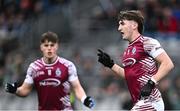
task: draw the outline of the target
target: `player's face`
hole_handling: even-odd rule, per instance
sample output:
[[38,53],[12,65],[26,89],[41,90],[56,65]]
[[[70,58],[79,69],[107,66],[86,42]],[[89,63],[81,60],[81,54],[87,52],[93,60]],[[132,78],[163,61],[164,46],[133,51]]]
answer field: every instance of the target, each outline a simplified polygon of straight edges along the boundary
[[44,57],[48,59],[52,59],[56,57],[57,56],[58,44],[59,43],[54,43],[50,41],[47,41],[47,40],[43,43],[42,43],[40,47]]
[[118,31],[121,33],[123,39],[126,40],[130,41],[132,37],[133,31],[133,25],[132,21],[126,20],[120,20],[119,23]]

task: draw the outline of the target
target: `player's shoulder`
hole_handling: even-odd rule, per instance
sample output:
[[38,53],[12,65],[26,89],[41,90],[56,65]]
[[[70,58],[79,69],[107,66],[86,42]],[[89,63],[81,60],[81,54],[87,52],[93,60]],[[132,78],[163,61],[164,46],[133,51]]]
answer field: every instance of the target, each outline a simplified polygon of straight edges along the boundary
[[41,58],[39,58],[31,62],[29,66],[38,66],[36,65],[42,66],[43,64],[43,62]]
[[37,59],[33,61],[32,61],[29,65],[28,69],[32,70],[31,69],[35,71],[43,67],[43,63],[41,59]]
[[58,61],[62,64],[66,65],[65,66],[73,65],[75,64],[71,61],[63,57],[58,57]]
[[37,64],[43,64],[43,62],[41,58],[39,58],[35,60],[30,63],[30,65]]
[[151,37],[145,36],[142,37],[142,42],[145,44],[159,44],[159,41],[156,39]]

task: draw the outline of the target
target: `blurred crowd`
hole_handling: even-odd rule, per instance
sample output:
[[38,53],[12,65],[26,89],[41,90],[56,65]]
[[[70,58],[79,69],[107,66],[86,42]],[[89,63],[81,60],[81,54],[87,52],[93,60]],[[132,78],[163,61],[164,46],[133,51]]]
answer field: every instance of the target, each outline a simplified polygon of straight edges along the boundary
[[[50,26],[52,21],[47,17],[52,16],[54,21],[64,22],[54,31],[58,33],[64,30],[71,34],[65,34],[60,36],[62,41],[60,50],[59,51],[60,55],[73,61],[77,67],[80,81],[85,90],[97,100],[97,105],[96,109],[113,110],[130,109],[132,105],[125,81],[121,78],[117,77],[108,69],[103,67],[97,62],[96,53],[97,47],[101,47],[112,55],[116,61],[118,61],[123,49],[121,48],[127,45],[120,40],[121,39],[113,39],[114,34],[119,35],[113,31],[117,29],[118,24],[117,15],[120,10],[127,10],[131,9],[136,10],[136,9],[141,10],[145,18],[144,34],[159,38],[167,43],[172,42],[170,39],[175,39],[176,42],[180,42],[180,0],[90,0],[92,1],[84,0],[8,0],[0,0],[0,97],[6,95],[3,93],[4,83],[17,81],[20,85],[23,81],[26,74],[26,70],[30,62],[35,58],[40,57],[40,53],[38,47],[31,47],[38,44],[35,41],[39,40],[37,35],[41,33],[40,29],[44,28],[43,26],[56,27],[54,26]],[[175,68],[175,70],[160,82],[159,85],[165,104],[165,110],[171,110],[180,109],[180,69]],[[179,56],[176,52],[175,54],[171,54],[176,67],[180,65]],[[47,25],[36,25],[35,22],[40,21],[45,17],[49,23],[41,23]],[[74,108],[78,109],[75,99],[74,102]],[[106,37],[106,32],[111,33],[110,37]],[[57,16],[60,10],[61,15],[57,17]],[[41,32],[50,30],[47,28]],[[106,44],[106,41],[111,42],[113,43]],[[177,49],[177,43],[174,47]],[[65,19],[61,19],[63,15]],[[5,108],[5,106],[0,108]],[[117,40],[120,44],[117,43]]]
[[102,24],[105,26],[114,28],[114,24],[117,24],[117,21],[114,20],[117,19],[117,15],[120,10],[135,10],[137,9],[141,11],[142,12],[145,19],[145,28],[144,32],[149,34],[158,32],[159,36],[163,36],[164,34],[165,33],[170,35],[170,37],[177,37],[176,33],[179,32],[180,32],[180,26],[179,28],[180,22],[180,2],[177,0],[124,0],[119,3],[114,4],[113,1],[114,0],[99,0],[101,8],[95,7],[93,11],[92,19],[95,19],[92,23],[90,28],[94,30],[94,29],[97,30],[99,23],[102,28]]
[[[16,80],[22,73],[22,60],[21,54],[18,54],[18,50],[20,50],[24,45],[22,43],[24,39],[28,39],[29,38],[24,35],[28,32],[29,28],[28,22],[32,19],[36,19],[40,16],[45,13],[51,13],[58,8],[60,4],[61,5],[66,4],[67,1],[68,3],[68,0],[63,1],[59,0],[0,0],[0,65],[2,70],[7,68],[9,73],[10,73],[11,79]],[[3,78],[4,74],[0,74],[1,84],[2,85]],[[31,44],[30,42],[29,45]]]

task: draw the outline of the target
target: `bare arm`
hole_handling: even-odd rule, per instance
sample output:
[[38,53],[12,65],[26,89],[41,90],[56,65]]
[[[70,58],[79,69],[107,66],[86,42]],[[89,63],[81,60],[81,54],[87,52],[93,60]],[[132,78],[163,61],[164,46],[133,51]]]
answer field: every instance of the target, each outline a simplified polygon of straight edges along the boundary
[[94,99],[91,97],[86,95],[84,90],[81,85],[78,79],[77,79],[72,82],[71,83],[76,96],[80,101],[81,99],[81,101],[86,107],[93,108],[95,106]]
[[174,67],[174,65],[172,61],[169,56],[168,56],[166,52],[163,52],[163,53],[156,57],[155,59],[159,64],[160,62],[160,64],[159,68],[157,72],[152,78],[157,82],[159,81],[169,73]]
[[116,64],[115,63],[111,69],[113,72],[116,72],[114,73],[123,78],[125,78],[124,70],[125,69]]
[[83,98],[87,96],[86,95],[85,92],[80,83],[78,79],[71,82],[71,83],[74,91],[77,98],[82,101]]
[[31,91],[32,89],[32,84],[29,84],[25,82],[19,87],[18,87],[15,94],[18,96],[23,97],[27,96]]

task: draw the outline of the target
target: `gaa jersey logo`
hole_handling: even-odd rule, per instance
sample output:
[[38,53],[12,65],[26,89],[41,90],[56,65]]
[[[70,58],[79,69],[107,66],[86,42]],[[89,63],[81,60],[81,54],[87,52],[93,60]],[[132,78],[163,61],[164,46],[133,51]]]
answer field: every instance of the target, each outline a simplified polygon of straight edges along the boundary
[[136,52],[136,47],[133,47],[132,52],[133,56]]
[[136,63],[136,60],[133,58],[128,58],[124,60],[123,59],[123,64],[122,64],[124,67],[132,65]]
[[61,71],[58,67],[55,72],[56,77],[60,77],[61,73]]
[[42,86],[52,86],[56,87],[60,85],[61,84],[60,80],[53,78],[47,78],[49,79],[45,79],[39,82],[39,85]]

